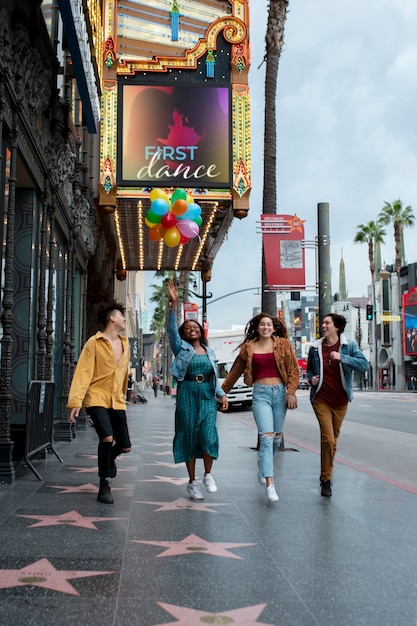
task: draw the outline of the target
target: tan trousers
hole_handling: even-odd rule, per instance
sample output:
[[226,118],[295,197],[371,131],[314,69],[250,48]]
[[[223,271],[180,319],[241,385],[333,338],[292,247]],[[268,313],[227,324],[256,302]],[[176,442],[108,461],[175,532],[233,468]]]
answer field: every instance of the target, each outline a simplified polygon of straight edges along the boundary
[[347,411],[348,404],[337,407],[331,407],[324,403],[317,402],[313,402],[312,406],[320,426],[321,436],[321,480],[331,480],[338,439],[342,423]]

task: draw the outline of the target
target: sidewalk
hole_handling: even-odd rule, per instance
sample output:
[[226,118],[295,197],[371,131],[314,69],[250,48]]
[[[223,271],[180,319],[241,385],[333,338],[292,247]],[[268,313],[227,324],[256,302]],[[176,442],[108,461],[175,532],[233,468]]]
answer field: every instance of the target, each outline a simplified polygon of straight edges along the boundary
[[[219,414],[220,456],[212,469],[219,489],[198,503],[189,500],[185,491],[187,476],[184,465],[173,465],[172,450],[175,399],[146,391],[147,403],[127,407],[133,452],[120,458],[112,489],[114,505],[97,504],[97,438],[92,428],[77,433],[76,441],[55,445],[63,464],[49,453],[46,461],[33,462],[44,480],[39,481],[32,472],[19,467],[14,485],[0,485],[0,620],[4,625],[115,626],[141,626],[214,624],[296,626],[416,626],[417,604],[417,543],[416,538],[417,496],[341,464],[338,468],[333,498],[320,497],[318,456],[307,450],[288,449],[277,454],[275,479],[280,501],[269,506],[264,489],[257,481],[257,456],[251,448],[256,442],[256,430],[236,413]],[[198,477],[203,478],[202,461],[198,461]]]

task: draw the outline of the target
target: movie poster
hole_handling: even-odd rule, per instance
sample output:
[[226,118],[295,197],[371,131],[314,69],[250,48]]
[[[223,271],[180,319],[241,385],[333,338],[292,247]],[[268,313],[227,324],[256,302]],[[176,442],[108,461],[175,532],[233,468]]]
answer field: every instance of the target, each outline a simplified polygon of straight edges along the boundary
[[159,187],[160,186],[226,188],[231,187],[231,135],[230,130],[231,108],[230,88],[202,85],[197,86],[183,85],[134,85],[121,82],[119,86],[118,119],[118,148],[117,177],[119,185]]

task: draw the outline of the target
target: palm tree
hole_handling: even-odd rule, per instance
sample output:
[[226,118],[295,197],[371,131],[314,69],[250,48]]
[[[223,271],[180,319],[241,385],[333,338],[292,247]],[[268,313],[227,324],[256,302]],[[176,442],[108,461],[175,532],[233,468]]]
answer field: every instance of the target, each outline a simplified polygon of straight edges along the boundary
[[[266,37],[266,51],[264,59],[266,63],[265,88],[264,150],[263,204],[262,208],[263,214],[277,214],[277,196],[276,173],[277,149],[276,114],[276,99],[278,68],[281,52],[284,42],[284,31],[289,0],[270,0]],[[262,310],[275,316],[277,312],[275,291],[265,292],[264,288],[267,283],[265,259],[263,250],[262,255]]]
[[376,247],[384,243],[384,239],[386,232],[381,221],[370,220],[367,224],[360,224],[354,239],[354,243],[368,243],[368,252],[369,266],[371,274],[372,295],[373,317],[373,328],[372,332],[373,344],[373,388],[377,390],[377,356],[376,333],[376,305],[375,282],[375,260],[374,256]]
[[374,257],[376,246],[384,243],[384,239],[386,232],[383,226],[383,222],[378,219],[377,221],[372,220],[365,224],[358,225],[358,230],[354,239],[354,243],[368,243],[368,254],[369,266],[371,274],[371,282],[374,287],[375,283],[375,259]]
[[411,206],[403,207],[401,199],[397,199],[391,203],[385,202],[383,207],[378,217],[378,221],[386,225],[392,222],[394,229],[395,255],[395,269],[399,278],[401,267],[405,264],[403,238],[403,229],[407,227],[412,227],[416,219]]

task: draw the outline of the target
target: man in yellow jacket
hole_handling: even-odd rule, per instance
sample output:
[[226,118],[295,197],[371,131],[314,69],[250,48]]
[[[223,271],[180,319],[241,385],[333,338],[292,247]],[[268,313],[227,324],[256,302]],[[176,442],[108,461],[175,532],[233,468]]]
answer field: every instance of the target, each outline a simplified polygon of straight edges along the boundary
[[114,300],[100,308],[98,322],[105,328],[88,339],[80,355],[74,374],[69,394],[67,407],[70,411],[70,421],[75,422],[81,408],[85,408],[93,423],[99,438],[98,451],[98,472],[100,483],[97,501],[108,504],[113,503],[109,482],[109,478],[114,478],[117,472],[115,458],[122,453],[129,453],[131,446],[126,416],[126,395],[130,357],[128,340],[119,333],[125,330],[126,323],[124,306]]

